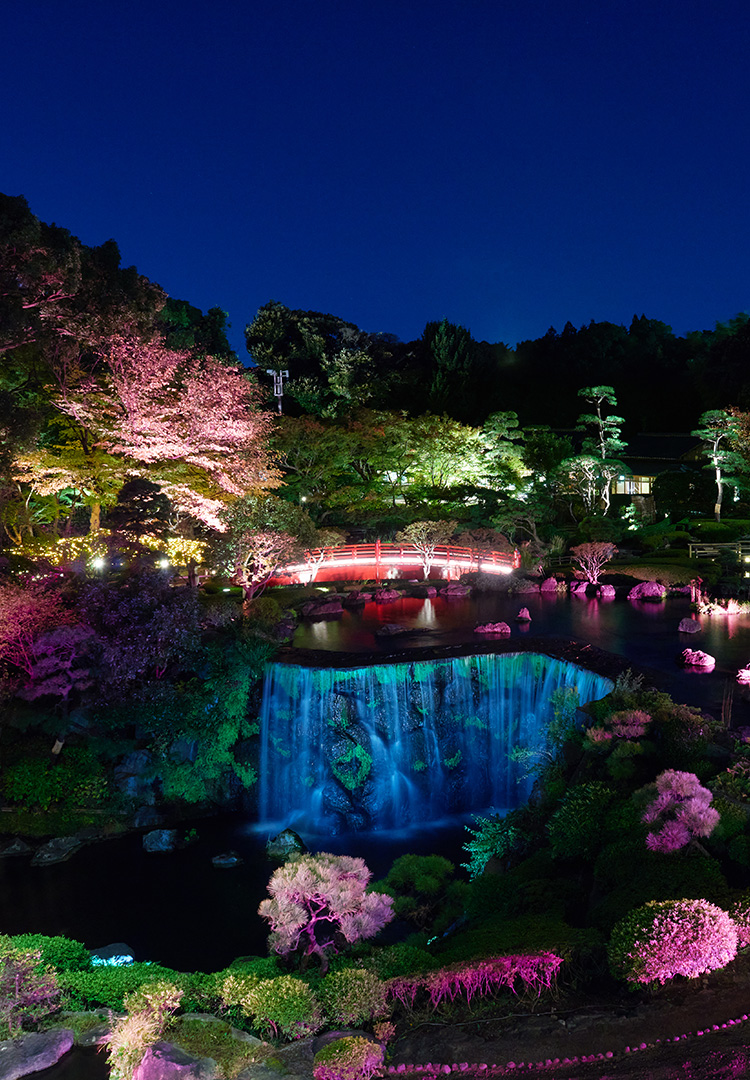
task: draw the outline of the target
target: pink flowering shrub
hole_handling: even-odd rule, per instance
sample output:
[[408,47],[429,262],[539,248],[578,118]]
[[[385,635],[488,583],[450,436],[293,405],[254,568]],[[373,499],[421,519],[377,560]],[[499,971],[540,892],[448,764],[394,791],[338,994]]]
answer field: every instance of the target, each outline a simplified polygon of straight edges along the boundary
[[384,1057],[384,1051],[381,1045],[361,1036],[347,1036],[328,1043],[316,1053],[313,1063],[313,1080],[367,1080],[380,1070]]
[[664,770],[656,779],[656,797],[643,814],[642,821],[652,827],[646,838],[647,847],[654,852],[671,853],[682,849],[695,838],[709,836],[720,820],[719,812],[710,805],[713,795],[709,790],[701,786],[695,774],[673,770]]
[[407,1008],[412,1008],[419,990],[427,991],[432,1006],[437,1007],[445,1000],[452,1001],[460,995],[464,995],[469,1003],[475,995],[484,996],[503,986],[516,993],[516,983],[520,982],[524,990],[533,990],[539,993],[552,987],[563,959],[550,952],[535,955],[518,954],[464,963],[416,977],[408,976],[393,978],[388,985],[388,994]]
[[586,738],[591,745],[603,744],[615,739],[636,740],[642,738],[648,734],[652,717],[643,710],[631,709],[616,712],[605,718],[601,725],[594,726],[586,730]]
[[630,912],[614,927],[608,947],[609,962],[612,974],[629,982],[642,984],[657,982],[661,984],[677,975],[694,978],[703,973],[725,967],[736,955],[738,940],[737,928],[728,913],[704,900],[652,901]]
[[393,917],[392,898],[384,894],[366,892],[372,874],[361,858],[325,853],[303,855],[278,867],[267,886],[272,898],[262,901],[258,910],[260,915],[269,921],[272,932],[268,941],[271,950],[283,956],[299,955],[304,964],[311,955],[318,956],[323,971],[327,970],[329,953],[338,953],[342,947],[376,935]]

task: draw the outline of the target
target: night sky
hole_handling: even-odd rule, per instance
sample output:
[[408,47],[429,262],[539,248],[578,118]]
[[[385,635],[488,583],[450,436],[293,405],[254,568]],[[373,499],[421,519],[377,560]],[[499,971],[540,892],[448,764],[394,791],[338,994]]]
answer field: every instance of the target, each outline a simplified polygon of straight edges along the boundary
[[232,342],[245,357],[243,327],[269,298],[294,307],[332,312],[371,331],[389,331],[406,340],[419,336],[426,321],[448,317],[482,339],[511,343],[592,319],[629,323],[634,313],[664,320],[678,333],[710,327],[750,307],[750,139],[750,8],[745,0],[286,0],[148,1],[28,0],[2,4],[3,107],[0,116],[0,191],[25,195],[38,218],[64,226],[91,246],[115,238],[124,258],[173,296],[229,312]]

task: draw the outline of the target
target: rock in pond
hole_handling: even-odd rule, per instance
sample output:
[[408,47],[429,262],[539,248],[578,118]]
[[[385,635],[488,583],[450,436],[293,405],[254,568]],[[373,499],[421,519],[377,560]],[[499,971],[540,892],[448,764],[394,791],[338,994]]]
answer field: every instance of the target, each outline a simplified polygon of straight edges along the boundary
[[614,586],[610,584],[600,584],[597,589],[597,594],[600,599],[615,599],[616,591]]
[[516,617],[516,621],[521,622],[531,622],[531,616],[529,611],[527,607],[522,607]]
[[558,580],[554,577],[548,577],[540,584],[540,592],[550,593],[551,592],[556,592],[558,588]]
[[659,582],[651,580],[652,581],[640,582],[629,591],[628,596],[628,600],[640,600],[661,601],[667,594],[667,588]]
[[65,861],[69,858],[84,845],[84,841],[75,835],[68,837],[61,837],[50,840],[36,851],[31,861],[32,866],[50,865]]
[[439,590],[441,596],[445,599],[458,599],[466,597],[471,594],[471,587],[459,582],[451,582]]
[[266,847],[266,852],[269,858],[285,861],[293,857],[306,853],[307,848],[300,836],[293,829],[285,829],[274,837],[268,840]]
[[714,657],[700,650],[695,650],[685,649],[681,654],[680,658],[682,663],[686,666],[695,667],[703,669],[712,669],[716,662]]
[[142,841],[144,851],[150,853],[163,853],[176,851],[179,845],[179,833],[177,829],[157,829],[145,834]]
[[686,617],[681,620],[678,626],[678,631],[681,633],[695,633],[701,631],[701,626],[699,622],[692,618]]
[[407,632],[408,628],[395,623],[384,623],[375,630],[375,636],[380,637],[387,637],[396,636]]
[[474,633],[485,634],[510,635],[511,631],[509,624],[502,622],[475,625]]
[[19,838],[15,838],[0,845],[0,858],[11,857],[23,855],[31,855],[33,849],[27,844]]
[[231,868],[241,865],[244,861],[242,857],[236,852],[231,850],[212,857],[212,863],[215,867],[224,869]]
[[46,1032],[24,1034],[19,1038],[0,1042],[0,1077],[4,1080],[13,1080],[49,1068],[57,1063],[74,1045],[74,1032],[68,1029],[57,1029]]
[[376,603],[389,603],[401,599],[401,594],[399,591],[392,589],[384,588],[374,592],[374,599]]

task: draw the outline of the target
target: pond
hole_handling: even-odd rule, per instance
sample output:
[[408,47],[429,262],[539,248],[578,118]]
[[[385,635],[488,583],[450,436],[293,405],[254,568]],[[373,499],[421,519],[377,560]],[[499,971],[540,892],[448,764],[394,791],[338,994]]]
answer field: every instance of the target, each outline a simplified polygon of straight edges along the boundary
[[[11,934],[30,931],[74,937],[93,949],[117,940],[131,944],[137,959],[152,959],[180,969],[217,970],[239,955],[265,953],[266,928],[256,911],[272,869],[263,849],[268,832],[235,815],[195,823],[199,836],[196,844],[172,855],[143,855],[140,836],[132,835],[83,848],[68,863],[32,869],[25,858],[0,860],[0,893],[3,897],[3,932]],[[347,612],[340,621],[301,625],[294,638],[295,651],[309,648],[393,657],[414,645],[465,646],[478,639],[471,630],[477,621],[509,621],[514,642],[526,636],[575,639],[624,656],[628,662],[652,669],[675,699],[720,711],[727,688],[733,688],[737,669],[750,661],[750,617],[701,617],[702,632],[689,638],[676,632],[680,619],[689,613],[689,602],[682,598],[654,604],[525,595],[521,597],[485,596],[467,600],[403,600],[387,606],[368,605],[357,615]],[[313,849],[363,856],[378,877],[385,873],[393,859],[406,851],[425,853],[438,850],[461,863],[462,822],[452,819],[412,830],[344,834],[323,838],[304,837]],[[688,646],[709,652],[718,660],[713,673],[685,673],[676,663],[677,655]],[[381,622],[401,622],[410,629],[425,628],[432,632],[382,640],[373,635]],[[214,869],[210,857],[231,848],[243,855],[244,865],[232,870]],[[750,726],[750,709],[744,691],[734,696],[734,724]],[[533,619],[528,630],[514,622],[520,606],[527,606]]]

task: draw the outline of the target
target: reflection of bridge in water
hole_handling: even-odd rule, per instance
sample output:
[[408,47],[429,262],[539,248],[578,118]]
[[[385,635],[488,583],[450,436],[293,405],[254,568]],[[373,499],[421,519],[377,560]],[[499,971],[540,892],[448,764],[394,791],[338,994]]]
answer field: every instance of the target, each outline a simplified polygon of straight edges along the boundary
[[[303,559],[280,570],[268,584],[311,583],[319,577],[323,580],[390,580],[404,578],[424,577],[425,556],[412,544],[400,544],[376,540],[374,543],[336,546],[306,551]],[[475,549],[450,545],[434,545],[429,576],[453,581],[465,573],[479,571],[492,574],[508,574],[520,566],[520,556],[518,550],[502,552]]]

